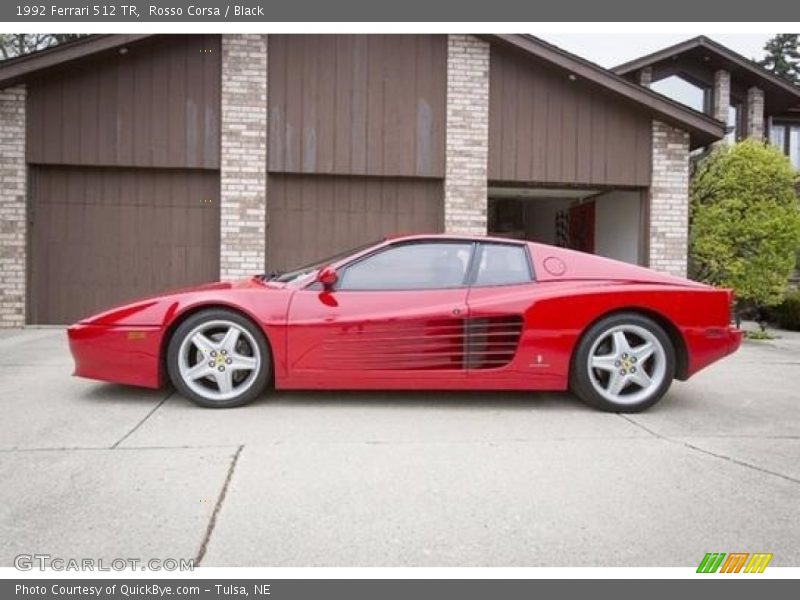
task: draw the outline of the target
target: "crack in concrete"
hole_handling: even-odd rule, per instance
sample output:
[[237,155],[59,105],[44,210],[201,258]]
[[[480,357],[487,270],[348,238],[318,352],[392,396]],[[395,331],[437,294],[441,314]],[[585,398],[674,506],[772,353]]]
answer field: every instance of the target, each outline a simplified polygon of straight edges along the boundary
[[[315,443],[337,445],[436,445],[447,444],[476,445],[487,444],[491,445],[504,444],[536,444],[554,441],[559,442],[569,442],[631,440],[642,440],[648,437],[640,435],[614,435],[612,436],[558,436],[531,438],[507,438],[485,439],[448,440],[323,440]],[[123,451],[150,450],[195,450],[238,447],[240,442],[221,442],[208,444],[192,444],[125,446],[118,446],[110,448],[106,446],[14,447],[0,448],[0,454],[54,452],[107,451],[111,449]],[[776,440],[800,440],[800,435],[778,434],[765,434],[761,435],[749,434],[695,434],[686,437],[705,439],[753,439]],[[256,447],[290,444],[307,444],[312,442],[304,439],[298,440],[278,439],[270,441],[262,441],[255,444]],[[668,438],[652,431],[640,424],[628,419],[633,424],[652,436],[663,439]],[[679,439],[669,439],[678,443],[690,444]]]
[[105,446],[84,447],[82,446],[60,447],[36,447],[26,448],[22,447],[0,448],[0,453],[23,453],[56,452],[107,451],[111,450],[130,451],[141,450],[145,451],[154,450],[195,450],[236,447],[240,444],[234,443],[221,443],[219,444],[207,444],[197,445],[187,444],[183,445],[161,446],[156,445],[146,446],[128,446],[112,448]]
[[244,447],[244,445],[239,445],[231,460],[226,477],[216,503],[208,524],[200,547],[194,561],[194,566],[199,566],[205,556],[210,538],[216,526],[218,516],[227,495],[227,493],[234,471]]
[[754,464],[743,461],[727,455],[718,453],[695,445],[683,440],[677,439],[658,433],[625,414],[617,413],[621,418],[635,426],[645,431],[655,438],[684,447],[697,452],[720,459],[725,460],[732,463],[758,472],[780,478],[796,484],[800,484],[800,479],[795,478],[785,474],[767,469]]
[[739,364],[742,365],[754,365],[761,366],[766,365],[789,366],[800,366],[800,361],[780,361],[776,360],[770,361],[761,361],[754,360],[750,361],[740,361]]
[[140,427],[175,393],[175,390],[171,391],[154,407],[129,431],[121,438],[110,447],[110,449],[117,449],[117,447],[129,437]]

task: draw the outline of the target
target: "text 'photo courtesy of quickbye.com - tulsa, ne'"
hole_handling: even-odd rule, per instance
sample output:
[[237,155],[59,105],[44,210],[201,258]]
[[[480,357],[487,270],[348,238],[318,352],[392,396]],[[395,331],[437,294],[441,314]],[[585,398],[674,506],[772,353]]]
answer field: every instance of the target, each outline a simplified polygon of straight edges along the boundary
[[719,10],[684,0],[658,5],[606,2],[442,2],[127,0],[125,4],[53,1],[0,5],[0,479],[0,596],[25,600],[163,598],[514,598],[543,595],[687,596],[765,594],[754,587],[786,587],[800,575],[800,389],[800,127],[800,21],[778,0]]

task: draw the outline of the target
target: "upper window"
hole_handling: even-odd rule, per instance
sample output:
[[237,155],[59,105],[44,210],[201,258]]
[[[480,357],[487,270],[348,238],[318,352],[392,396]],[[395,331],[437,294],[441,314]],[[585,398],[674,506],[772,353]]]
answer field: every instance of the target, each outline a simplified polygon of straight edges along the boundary
[[792,163],[795,168],[800,169],[800,124],[789,127],[789,140],[788,142],[789,150],[788,154]]
[[472,250],[472,244],[468,242],[436,242],[434,243],[414,243],[391,246],[386,249],[346,267],[342,272],[337,290],[400,290],[452,288],[464,285],[465,277]]
[[728,114],[726,122],[726,131],[725,140],[730,144],[734,144],[739,138],[740,106],[731,103],[728,110]]
[[778,122],[771,124],[769,136],[770,142],[788,156],[792,164],[795,168],[800,169],[800,123],[795,122],[791,123],[784,123]]
[[771,144],[775,146],[783,152],[785,152],[786,140],[786,128],[784,125],[774,124],[770,129],[769,136]]
[[526,249],[523,245],[501,244],[481,244],[481,252],[475,282],[475,286],[506,285],[511,284],[526,283],[531,281],[531,273]]

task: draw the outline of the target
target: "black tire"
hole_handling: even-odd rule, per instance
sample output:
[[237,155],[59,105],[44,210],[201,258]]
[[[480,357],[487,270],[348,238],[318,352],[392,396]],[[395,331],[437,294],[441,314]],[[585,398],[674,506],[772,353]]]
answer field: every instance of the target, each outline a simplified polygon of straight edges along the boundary
[[[666,393],[670,387],[675,376],[676,364],[675,349],[669,337],[662,327],[652,319],[638,313],[626,312],[612,315],[601,320],[593,325],[582,335],[574,352],[570,372],[570,390],[589,406],[604,411],[622,413],[633,413],[642,411],[657,403]],[[654,336],[662,346],[664,353],[665,370],[662,382],[647,393],[647,397],[635,402],[615,402],[599,393],[592,382],[589,364],[589,354],[596,341],[606,335],[613,328],[626,325],[644,328]]]
[[[262,330],[247,318],[235,311],[224,309],[207,309],[191,315],[176,328],[171,337],[167,349],[167,370],[171,381],[177,391],[198,405],[207,408],[229,408],[244,405],[251,402],[263,393],[272,376],[272,359],[268,343]],[[255,342],[261,357],[259,368],[255,372],[252,383],[242,393],[227,399],[209,399],[191,389],[180,374],[179,357],[180,348],[186,336],[204,323],[213,321],[226,321],[234,323],[247,331]]]

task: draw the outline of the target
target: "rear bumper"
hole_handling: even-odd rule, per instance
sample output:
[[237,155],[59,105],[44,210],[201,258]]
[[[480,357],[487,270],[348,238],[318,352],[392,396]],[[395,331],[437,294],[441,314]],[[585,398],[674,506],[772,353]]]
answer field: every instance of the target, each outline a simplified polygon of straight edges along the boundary
[[146,327],[108,326],[79,323],[70,327],[67,331],[69,346],[75,365],[74,375],[86,378],[158,389],[160,385],[160,346],[163,333],[160,327]]
[[691,376],[707,366],[735,352],[741,345],[744,332],[732,327],[708,327],[685,330],[684,334],[689,356],[687,377]]
[[744,331],[739,329],[733,328],[729,328],[728,333],[729,345],[729,349],[728,354],[734,353],[741,346],[744,335]]

